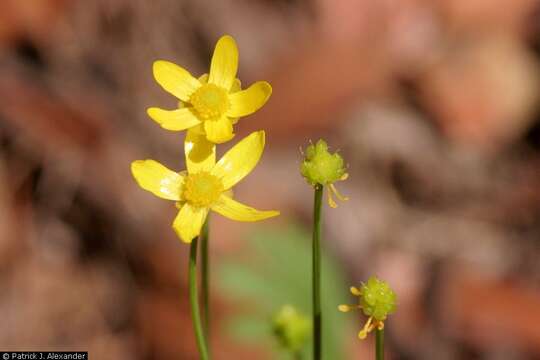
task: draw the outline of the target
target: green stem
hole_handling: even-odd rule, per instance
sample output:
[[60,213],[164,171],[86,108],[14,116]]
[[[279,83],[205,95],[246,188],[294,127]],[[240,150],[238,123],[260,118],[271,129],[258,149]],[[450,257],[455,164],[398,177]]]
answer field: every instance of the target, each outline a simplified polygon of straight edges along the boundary
[[376,328],[376,360],[384,360],[384,329],[380,330]]
[[209,360],[205,336],[202,328],[199,305],[197,287],[197,271],[196,267],[197,255],[197,247],[198,239],[196,238],[192,240],[190,251],[189,270],[189,287],[190,293],[191,315],[197,343],[197,345],[200,355],[200,359],[205,360]]
[[323,190],[323,186],[318,184],[315,188],[314,197],[313,227],[312,272],[312,284],[313,316],[313,355],[315,360],[321,360],[322,344],[322,328],[321,330],[322,320],[320,294],[320,244],[321,222],[321,209]]
[[210,292],[209,288],[210,278],[209,270],[210,272],[209,253],[209,216],[203,226],[200,238],[201,238],[201,278],[202,276],[201,284],[202,288],[201,293],[203,311],[202,315],[203,319],[203,326],[205,333],[207,339],[210,340]]

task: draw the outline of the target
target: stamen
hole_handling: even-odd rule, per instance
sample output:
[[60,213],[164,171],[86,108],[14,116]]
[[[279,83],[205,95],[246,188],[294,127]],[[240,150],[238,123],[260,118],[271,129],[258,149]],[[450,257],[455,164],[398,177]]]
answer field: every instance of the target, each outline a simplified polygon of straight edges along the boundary
[[338,306],[338,310],[341,312],[347,312],[360,308],[360,306],[355,304],[353,305],[352,305],[343,304]]
[[336,203],[333,199],[331,195],[331,191],[328,191],[327,194],[329,206],[333,208],[337,208],[337,204]]
[[194,206],[202,207],[206,207],[215,202],[224,191],[223,185],[220,179],[206,172],[202,171],[187,176],[184,184],[183,199]]
[[329,184],[330,188],[332,191],[336,196],[339,200],[344,201],[348,201],[349,199],[348,197],[344,196],[338,192],[338,191],[334,185],[335,184]]
[[364,326],[362,330],[358,333],[358,337],[361,339],[365,339],[367,337],[368,333],[372,331],[374,329],[374,325],[372,323],[373,317],[370,317]]
[[358,296],[362,295],[361,294],[360,290],[357,288],[353,286],[350,287],[350,291],[353,295]]
[[227,112],[230,106],[229,99],[226,91],[223,89],[213,84],[205,84],[195,91],[195,92],[190,98],[190,102],[193,106],[194,110],[201,119],[206,120],[218,119]]

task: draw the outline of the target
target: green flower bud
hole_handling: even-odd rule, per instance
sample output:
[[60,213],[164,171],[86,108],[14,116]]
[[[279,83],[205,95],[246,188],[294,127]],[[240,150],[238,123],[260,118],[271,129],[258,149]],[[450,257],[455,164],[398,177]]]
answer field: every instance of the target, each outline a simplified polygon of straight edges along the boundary
[[339,180],[343,180],[347,176],[345,170],[343,158],[337,153],[331,154],[328,150],[328,144],[322,139],[315,144],[310,144],[305,151],[305,158],[302,163],[300,170],[305,179],[313,186],[320,185],[326,185],[331,184]]
[[297,352],[303,348],[311,333],[312,326],[309,318],[298,312],[292,305],[285,305],[273,316],[272,323],[273,333],[280,344],[286,349],[292,352]]
[[386,282],[380,280],[375,277],[371,277],[368,282],[362,285],[360,291],[360,304],[364,314],[373,318],[378,321],[382,321],[386,319],[387,315],[393,313],[396,308],[396,295]]

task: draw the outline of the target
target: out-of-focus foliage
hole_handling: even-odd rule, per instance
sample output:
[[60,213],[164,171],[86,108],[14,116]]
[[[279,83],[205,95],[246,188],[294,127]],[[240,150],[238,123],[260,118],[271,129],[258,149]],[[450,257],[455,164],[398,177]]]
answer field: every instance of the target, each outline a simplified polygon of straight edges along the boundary
[[[273,339],[272,328],[272,316],[285,304],[290,304],[306,314],[311,314],[311,241],[309,233],[297,226],[291,225],[281,230],[263,228],[249,238],[243,251],[233,258],[223,263],[217,272],[223,295],[237,301],[256,305],[242,314],[234,314],[227,323],[227,330],[238,341],[256,343],[276,349],[275,359],[288,359],[288,353],[283,352]],[[348,326],[344,317],[335,308],[342,299],[343,291],[347,288],[341,270],[328,255],[328,251],[323,251],[322,273],[323,349],[323,358],[337,360],[345,358],[343,342]],[[309,341],[302,352],[306,359],[311,357],[312,342]],[[247,261],[239,261],[244,257],[248,257]]]

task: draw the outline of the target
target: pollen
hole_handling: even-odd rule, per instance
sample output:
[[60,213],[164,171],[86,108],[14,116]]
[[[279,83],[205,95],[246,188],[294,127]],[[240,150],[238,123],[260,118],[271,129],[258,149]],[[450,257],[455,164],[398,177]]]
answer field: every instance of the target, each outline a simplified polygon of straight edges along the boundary
[[228,111],[230,105],[227,92],[219,86],[212,84],[204,84],[190,96],[190,101],[193,106],[196,113],[203,120],[207,120],[218,119]]
[[207,172],[202,171],[197,173],[189,174],[186,178],[184,185],[183,198],[189,203],[198,207],[207,207],[217,200],[224,190],[224,188],[221,180],[215,176]]

